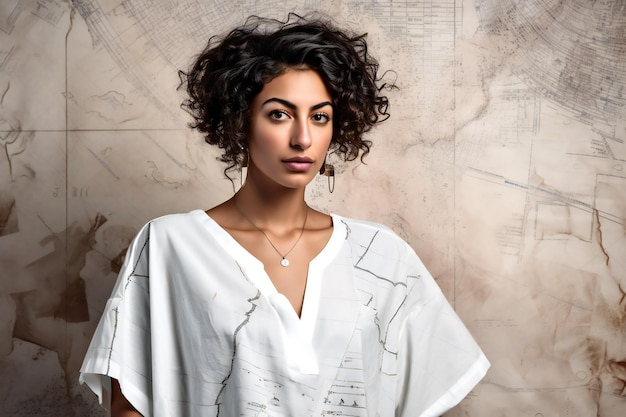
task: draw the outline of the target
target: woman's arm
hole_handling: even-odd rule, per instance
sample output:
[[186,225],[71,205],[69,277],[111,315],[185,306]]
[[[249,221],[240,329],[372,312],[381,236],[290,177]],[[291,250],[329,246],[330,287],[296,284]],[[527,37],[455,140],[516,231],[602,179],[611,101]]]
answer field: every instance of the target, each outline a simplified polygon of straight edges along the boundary
[[140,413],[134,408],[122,393],[119,383],[116,379],[112,379],[111,382],[112,387],[111,408],[111,417],[142,417]]

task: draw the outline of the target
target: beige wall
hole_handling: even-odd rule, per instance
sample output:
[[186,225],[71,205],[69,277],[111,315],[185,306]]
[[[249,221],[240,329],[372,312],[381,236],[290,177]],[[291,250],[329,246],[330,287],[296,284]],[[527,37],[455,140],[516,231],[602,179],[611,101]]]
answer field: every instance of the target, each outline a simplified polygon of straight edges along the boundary
[[395,69],[399,91],[392,93],[391,120],[373,132],[374,149],[365,164],[341,167],[332,195],[321,177],[309,188],[310,203],[321,209],[387,224],[414,246],[493,364],[484,380],[450,416],[623,416],[626,408],[626,69],[626,7],[621,0],[590,2],[582,0],[548,1],[306,1],[194,0],[185,2],[134,0],[2,0],[0,14],[0,416],[100,415],[92,395],[77,384],[77,370],[114,280],[122,251],[142,223],[162,214],[212,206],[233,194],[231,184],[222,177],[216,154],[185,128],[186,116],[179,108],[176,70],[184,67],[212,33],[223,31],[252,13],[282,17],[290,10],[322,9],[357,30],[369,32],[370,46],[384,69]]

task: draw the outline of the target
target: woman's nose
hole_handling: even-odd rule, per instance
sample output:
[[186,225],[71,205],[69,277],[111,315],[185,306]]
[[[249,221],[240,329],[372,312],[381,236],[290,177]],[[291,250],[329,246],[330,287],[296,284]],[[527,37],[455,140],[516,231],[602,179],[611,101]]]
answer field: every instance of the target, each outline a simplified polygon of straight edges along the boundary
[[311,130],[309,124],[304,121],[297,121],[294,125],[294,127],[290,144],[293,147],[301,149],[306,149],[310,147],[312,142],[311,134]]

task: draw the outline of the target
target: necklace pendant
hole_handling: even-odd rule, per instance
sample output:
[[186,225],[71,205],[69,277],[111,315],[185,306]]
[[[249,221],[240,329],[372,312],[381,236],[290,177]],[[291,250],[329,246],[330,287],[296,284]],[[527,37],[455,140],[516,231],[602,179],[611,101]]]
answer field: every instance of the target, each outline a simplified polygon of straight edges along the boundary
[[285,258],[283,257],[280,262],[280,263],[283,267],[287,267],[289,265],[289,261]]

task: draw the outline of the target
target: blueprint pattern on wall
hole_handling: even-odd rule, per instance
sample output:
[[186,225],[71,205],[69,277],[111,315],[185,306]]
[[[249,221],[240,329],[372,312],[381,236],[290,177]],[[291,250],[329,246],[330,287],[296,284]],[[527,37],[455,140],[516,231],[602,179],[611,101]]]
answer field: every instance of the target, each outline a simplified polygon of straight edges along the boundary
[[178,2],[163,0],[2,0],[0,12],[0,416],[105,416],[91,392],[78,385],[78,369],[132,237],[145,222],[162,214],[208,208],[228,198],[240,184],[224,179],[217,153],[186,127],[189,117],[181,110],[178,71],[186,68],[212,35],[223,33],[252,14],[283,18],[290,12],[323,11],[357,32],[367,32],[370,49],[399,90],[389,91],[391,119],[370,133],[374,146],[364,163],[338,164],[335,192],[330,195],[324,178],[315,179],[308,192],[310,204],[322,210],[387,224],[414,247],[493,364],[488,375],[449,416],[621,416],[626,405],[626,104],[626,3],[622,0],[460,0],[388,1],[312,0],[295,1],[201,0]]

